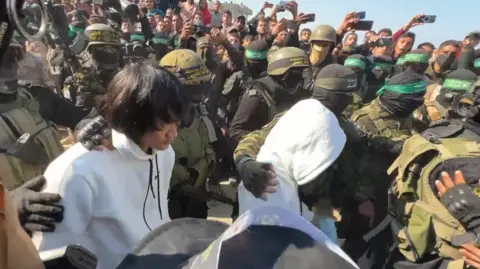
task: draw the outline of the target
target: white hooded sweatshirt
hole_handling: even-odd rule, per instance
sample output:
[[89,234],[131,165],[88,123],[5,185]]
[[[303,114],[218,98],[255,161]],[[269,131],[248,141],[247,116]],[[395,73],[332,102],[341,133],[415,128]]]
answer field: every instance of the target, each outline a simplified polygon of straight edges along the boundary
[[239,186],[238,193],[240,215],[248,210],[263,206],[280,206],[302,215],[311,222],[313,214],[304,203],[300,209],[300,201],[298,193],[298,186],[309,183],[329,167],[338,157],[342,151],[346,141],[346,137],[338,122],[336,116],[318,101],[313,99],[307,99],[299,102],[283,115],[268,135],[257,157],[257,161],[272,164],[276,172],[276,179],[280,182],[277,186],[277,192],[268,195],[267,201],[254,197],[244,186],[242,182]]
[[64,153],[51,163],[45,173],[47,185],[43,192],[58,193],[62,196],[61,204],[65,207],[64,220],[57,225],[55,231],[50,233],[35,233],[33,239],[38,251],[50,250],[70,244],[78,244],[86,248],[98,257],[98,269],[108,269],[115,268],[126,254],[130,253],[137,243],[153,229],[170,220],[168,211],[167,198],[171,174],[173,168],[175,156],[171,146],[165,151],[156,151],[151,155],[147,154],[123,134],[112,130],[112,142],[116,150],[88,151],[78,143]]

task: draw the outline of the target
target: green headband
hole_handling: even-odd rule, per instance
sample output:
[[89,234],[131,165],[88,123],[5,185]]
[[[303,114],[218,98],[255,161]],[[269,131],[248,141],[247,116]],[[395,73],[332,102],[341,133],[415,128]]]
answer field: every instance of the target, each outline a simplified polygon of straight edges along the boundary
[[405,62],[405,57],[403,56],[399,58],[398,58],[395,64],[396,65],[403,65]]
[[391,70],[393,66],[393,63],[379,62],[374,62],[373,65],[373,69],[382,70],[392,71]]
[[358,81],[356,77],[351,77],[353,78],[320,78],[315,80],[315,86],[321,88],[334,91],[345,92],[353,92],[357,90],[358,85]]
[[407,53],[404,58],[404,62],[422,63],[428,64],[429,60],[428,55],[420,53]]
[[357,58],[354,58],[350,57],[346,59],[344,63],[344,66],[351,68],[358,68],[362,70],[364,70],[366,66],[366,64],[364,61]]
[[246,50],[245,52],[245,56],[247,59],[256,60],[266,60],[268,55],[268,51],[260,51]]
[[169,41],[169,39],[168,38],[154,37],[152,40],[154,44],[159,44],[168,45]]
[[377,95],[381,95],[384,91],[388,91],[401,94],[412,94],[425,92],[427,88],[428,84],[428,82],[424,80],[418,82],[409,84],[397,85],[388,85],[388,81],[378,92],[377,90]]
[[144,35],[136,34],[131,34],[130,36],[130,40],[133,41],[140,41],[144,42],[145,41],[145,37]]
[[480,68],[480,58],[478,58],[474,60],[474,64],[473,64],[475,68]]
[[69,37],[73,37],[76,36],[77,33],[82,33],[86,30],[85,29],[78,27],[77,27],[70,25],[69,28],[68,35]]
[[464,80],[454,79],[449,79],[447,78],[444,82],[442,86],[443,88],[455,90],[463,90],[469,92],[473,92],[473,91],[475,84],[472,82]]

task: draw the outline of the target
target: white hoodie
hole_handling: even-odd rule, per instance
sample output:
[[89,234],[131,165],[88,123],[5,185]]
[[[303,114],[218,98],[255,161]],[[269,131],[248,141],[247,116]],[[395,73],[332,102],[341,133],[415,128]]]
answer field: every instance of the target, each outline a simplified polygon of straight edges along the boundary
[[308,220],[312,220],[314,214],[303,204],[301,210],[297,186],[306,184],[314,179],[324,171],[335,161],[342,151],[346,141],[346,137],[338,122],[336,116],[318,101],[313,99],[307,99],[299,102],[280,118],[267,137],[257,157],[257,161],[261,162],[270,163],[274,166],[276,173],[276,178],[279,182],[276,193],[268,194],[268,201],[254,197],[241,183],[238,190],[240,214],[257,207],[266,206],[279,206],[301,214]]
[[[98,269],[108,269],[115,268],[120,262],[150,230],[146,223],[153,229],[170,220],[168,211],[167,198],[171,174],[173,168],[175,156],[171,145],[166,151],[156,151],[153,155],[149,155],[144,152],[132,141],[123,134],[112,130],[112,142],[116,150],[108,151],[87,151],[79,142],[51,163],[45,173],[47,185],[43,192],[59,193],[62,198],[61,202],[65,209],[64,220],[56,226],[56,230],[51,233],[35,233],[33,239],[36,246],[39,251],[49,250],[71,244],[78,244],[86,248],[96,255],[98,259]],[[152,188],[149,188],[150,168],[152,172]],[[159,171],[159,179],[155,177]]]

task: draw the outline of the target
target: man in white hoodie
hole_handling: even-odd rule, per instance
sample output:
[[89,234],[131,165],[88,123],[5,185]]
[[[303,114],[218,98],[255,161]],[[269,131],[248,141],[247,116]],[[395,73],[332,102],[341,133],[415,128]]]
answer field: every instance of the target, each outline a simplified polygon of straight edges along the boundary
[[57,225],[53,233],[35,233],[33,239],[38,251],[50,250],[69,244],[79,244],[98,256],[98,269],[114,268],[150,230],[170,220],[167,203],[167,194],[175,158],[171,144],[177,135],[177,130],[186,108],[180,82],[175,76],[162,68],[156,69],[149,65],[136,64],[125,68],[116,75],[110,84],[105,97],[105,105],[101,113],[112,128],[111,140],[114,149],[101,151],[88,151],[79,142],[52,162],[45,173],[47,180],[45,192],[59,193],[62,197],[62,205],[66,208],[63,222]]
[[[268,200],[258,199],[250,192],[246,190],[242,182],[239,187],[238,194],[239,198],[240,214],[254,208],[270,205],[280,206],[302,215],[309,220],[314,219],[311,210],[312,204],[305,205],[306,199],[299,196],[301,186],[306,185],[314,181],[328,168],[332,165],[342,151],[346,141],[346,137],[339,124],[336,116],[316,99],[307,99],[299,102],[283,115],[273,128],[267,137],[257,157],[257,161],[270,164],[275,168],[276,178],[279,182],[276,193],[269,194]],[[329,182],[315,182],[315,186],[324,186],[316,189],[322,191],[327,201],[329,194]],[[333,210],[326,209],[324,214],[326,218],[332,218]],[[312,117],[315,121],[298,121]],[[321,196],[319,192],[316,200]],[[336,235],[331,235],[334,240]]]

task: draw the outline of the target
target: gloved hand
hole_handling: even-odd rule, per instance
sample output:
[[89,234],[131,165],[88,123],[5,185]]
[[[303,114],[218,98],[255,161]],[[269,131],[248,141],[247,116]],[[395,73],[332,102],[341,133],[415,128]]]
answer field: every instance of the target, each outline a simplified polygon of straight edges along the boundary
[[276,176],[274,168],[271,164],[258,162],[253,159],[249,157],[242,157],[237,163],[237,169],[240,175],[244,185],[246,189],[252,193],[255,197],[260,198],[267,200],[266,193],[272,193],[276,192],[275,186],[278,185],[278,181],[275,178]]
[[456,242],[451,241],[456,245],[468,243],[469,240],[474,240],[477,244],[480,243],[480,198],[466,183],[462,173],[459,171],[455,171],[455,182],[452,181],[448,173],[442,171],[442,182],[438,180],[435,182],[440,195],[442,204],[446,207],[450,214],[458,220],[465,228],[470,235],[463,238],[457,238]]
[[20,222],[26,231],[30,233],[35,231],[48,232],[53,232],[55,229],[55,223],[61,222],[63,219],[63,214],[64,210],[63,206],[57,204],[61,198],[59,194],[45,193],[39,193],[46,183],[46,179],[42,176],[35,177],[21,186],[10,192],[13,201],[19,215]]
[[112,148],[108,140],[111,135],[111,129],[108,124],[102,116],[98,116],[92,119],[85,119],[81,121],[77,127],[77,139],[86,149],[91,150],[95,147],[104,146],[108,148]]

